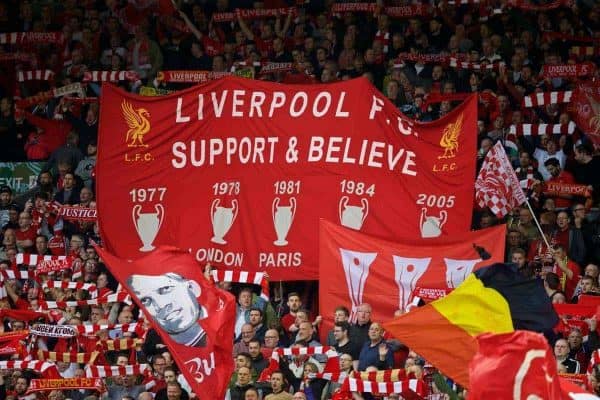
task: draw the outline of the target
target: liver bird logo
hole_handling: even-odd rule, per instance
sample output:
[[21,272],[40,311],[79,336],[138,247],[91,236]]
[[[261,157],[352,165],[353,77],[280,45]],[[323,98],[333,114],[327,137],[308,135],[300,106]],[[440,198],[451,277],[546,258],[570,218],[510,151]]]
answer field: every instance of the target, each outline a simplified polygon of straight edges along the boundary
[[596,135],[600,134],[600,103],[596,101],[593,97],[586,93],[587,98],[593,113],[593,115],[589,120],[589,127],[593,131],[589,133],[596,134]]
[[126,134],[126,142],[128,142],[128,147],[148,147],[148,145],[144,143],[144,137],[150,129],[150,123],[148,119],[150,117],[150,113],[146,109],[142,108],[134,109],[131,103],[124,100],[121,105],[123,116],[129,128]]
[[440,140],[440,146],[444,148],[444,153],[437,158],[442,159],[454,158],[459,147],[458,139],[462,130],[463,116],[462,112],[454,123],[449,123],[444,129],[442,136]]

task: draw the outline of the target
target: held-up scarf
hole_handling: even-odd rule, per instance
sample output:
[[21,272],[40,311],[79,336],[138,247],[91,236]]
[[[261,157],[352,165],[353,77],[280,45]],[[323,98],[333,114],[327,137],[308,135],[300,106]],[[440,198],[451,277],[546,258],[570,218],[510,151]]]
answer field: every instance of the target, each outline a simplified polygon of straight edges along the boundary
[[139,80],[139,76],[137,72],[130,70],[125,71],[88,71],[84,72],[83,82],[108,82],[129,81],[134,82]]
[[59,379],[31,379],[27,392],[28,393],[43,391],[64,390],[81,389],[94,390],[100,392],[105,392],[106,390],[102,378],[63,378]]
[[262,9],[237,9],[233,12],[226,12],[214,13],[212,17],[214,22],[226,22],[235,21],[239,16],[244,19],[258,19],[275,17],[279,15],[286,16],[291,14],[293,18],[297,16],[297,9],[293,6],[288,8]]
[[35,80],[50,81],[54,79],[55,73],[51,70],[47,69],[45,70],[38,70],[18,71],[16,76],[18,82],[22,82]]
[[550,65],[544,65],[542,71],[543,77],[548,78],[566,77],[567,78],[577,78],[589,75],[593,73],[595,69],[595,65],[589,61],[584,63],[574,64]]
[[47,102],[48,100],[64,96],[68,94],[79,93],[82,98],[84,94],[84,90],[81,83],[74,83],[68,85],[42,92],[37,93],[36,95],[32,96],[16,101],[16,106],[20,108],[27,108],[31,106]]
[[230,72],[197,71],[191,70],[170,70],[168,71],[162,71],[157,74],[156,80],[159,82],[184,83],[202,83],[221,78],[221,77],[231,75]]
[[148,364],[134,364],[132,365],[121,366],[91,365],[86,365],[85,371],[86,377],[91,378],[102,378],[119,376],[128,375],[143,375],[146,371],[150,371],[150,368]]
[[62,32],[13,32],[9,33],[0,33],[0,44],[37,44],[48,43],[61,44],[64,40]]
[[263,272],[252,272],[236,270],[211,270],[211,276],[214,282],[224,282],[245,283],[249,283],[259,285],[261,289],[260,297],[269,302],[269,284]]
[[539,107],[544,106],[549,104],[553,104],[570,103],[573,91],[553,91],[551,92],[541,92],[532,94],[524,97],[522,103],[522,107],[526,108]]

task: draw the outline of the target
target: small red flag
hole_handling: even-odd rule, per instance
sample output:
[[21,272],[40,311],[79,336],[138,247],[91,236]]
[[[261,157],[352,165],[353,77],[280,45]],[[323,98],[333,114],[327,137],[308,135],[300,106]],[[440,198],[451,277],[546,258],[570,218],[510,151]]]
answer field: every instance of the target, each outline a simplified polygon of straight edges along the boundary
[[557,370],[557,363],[549,346],[543,335],[529,331],[516,331],[508,334],[483,334],[478,336],[479,350],[472,360],[469,366],[470,385],[469,400],[498,399],[506,399],[523,400],[534,397],[549,400],[562,400]]
[[232,356],[234,332],[235,298],[229,293],[219,289],[203,275],[201,267],[189,253],[170,247],[163,247],[136,261],[127,261],[116,257],[99,247],[95,247],[98,253],[108,266],[111,272],[123,287],[127,289],[135,302],[140,308],[163,340],[195,394],[204,399],[214,399],[223,398],[233,369],[233,360]]

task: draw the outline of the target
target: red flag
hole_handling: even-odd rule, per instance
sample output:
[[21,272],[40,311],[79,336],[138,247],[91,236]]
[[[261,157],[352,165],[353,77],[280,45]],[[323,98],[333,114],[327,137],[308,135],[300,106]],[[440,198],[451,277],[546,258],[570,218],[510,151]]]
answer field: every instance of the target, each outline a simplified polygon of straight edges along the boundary
[[519,180],[517,178],[504,149],[501,143],[497,142],[487,154],[475,184],[476,196],[479,206],[484,207],[488,207],[498,217],[503,217],[512,209],[525,202],[526,198],[520,186]]
[[492,399],[506,399],[523,400],[534,397],[549,400],[561,400],[561,389],[559,384],[556,361],[548,344],[543,335],[528,331],[516,331],[508,334],[483,334],[478,336],[479,349],[469,365],[470,387],[469,400]]
[[233,369],[233,361],[232,357],[235,313],[235,301],[232,295],[217,288],[203,276],[202,269],[189,253],[170,247],[162,247],[147,256],[133,262],[118,258],[96,246],[99,256],[104,260],[119,283],[128,290],[136,303],[144,313],[169,349],[193,391],[203,399],[212,399],[223,398]]
[[573,97],[575,109],[573,116],[578,128],[591,138],[597,145],[600,144],[600,83],[596,82],[587,82],[578,85],[575,90]]

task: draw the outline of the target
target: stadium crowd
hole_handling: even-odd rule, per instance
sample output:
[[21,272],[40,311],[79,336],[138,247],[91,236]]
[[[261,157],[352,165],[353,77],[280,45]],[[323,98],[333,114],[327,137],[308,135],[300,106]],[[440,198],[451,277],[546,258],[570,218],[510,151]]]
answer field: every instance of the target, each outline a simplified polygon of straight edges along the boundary
[[[0,360],[20,359],[26,351],[54,363],[62,378],[83,377],[86,360],[61,361],[47,352],[93,353],[100,340],[135,339],[123,350],[111,348],[98,354],[97,364],[127,365],[149,363],[149,371],[105,378],[107,399],[185,399],[195,397],[163,343],[134,306],[117,300],[92,306],[61,303],[113,296],[118,286],[90,244],[102,242],[96,222],[58,219],[52,202],[94,209],[94,167],[96,159],[100,87],[101,79],[89,76],[92,71],[128,72],[111,79],[127,90],[158,95],[192,85],[169,78],[160,71],[202,71],[201,80],[233,73],[286,83],[325,83],[365,76],[407,116],[426,122],[442,117],[460,102],[459,93],[479,93],[478,149],[471,149],[480,167],[487,152],[498,140],[504,144],[550,248],[545,243],[528,206],[518,207],[502,220],[488,210],[474,207],[473,229],[507,223],[506,261],[516,263],[524,276],[541,278],[553,303],[577,303],[581,295],[600,295],[600,159],[592,140],[573,124],[574,112],[568,102],[550,102],[526,108],[523,97],[545,92],[573,90],[578,82],[600,79],[600,4],[593,1],[554,2],[532,1],[535,12],[506,1],[456,1],[417,5],[407,1],[379,1],[371,9],[352,2],[269,0],[184,0],[173,3],[153,0],[63,0],[6,0],[0,4],[0,32],[54,32],[63,39],[41,34],[23,41],[0,39],[0,161],[43,161],[46,165],[35,186],[26,193],[14,193],[9,186],[0,187],[0,206],[1,334],[17,334],[17,351],[2,353]],[[271,302],[261,301],[255,289],[236,284],[227,286],[237,297],[234,355],[235,367],[227,395],[227,399],[329,399],[341,383],[308,376],[323,371],[325,355],[281,357],[279,370],[266,382],[257,382],[269,363],[274,347],[318,346],[320,317],[306,309],[307,295],[290,290],[290,285],[273,284]],[[335,325],[323,345],[334,346],[339,354],[342,372],[405,368],[410,377],[428,380],[430,398],[448,398],[452,382],[433,378],[435,370],[421,357],[386,335],[378,321],[371,321],[369,304],[359,306],[357,322],[349,322],[348,304],[340,304],[334,315]],[[600,395],[600,367],[594,363],[593,352],[599,348],[595,316],[560,332],[552,344],[560,371],[589,374],[591,389]],[[26,394],[31,380],[41,371],[17,367],[0,370],[0,399],[36,398],[86,400],[97,399],[100,393],[88,387]],[[72,267],[51,276],[35,273],[25,260],[34,255],[67,255],[73,257]],[[18,332],[40,323],[72,326],[79,333],[73,337],[18,337]],[[577,66],[588,63],[594,65],[587,77],[545,77],[546,66],[567,64]],[[544,191],[546,182],[586,185],[582,196]],[[550,134],[522,134],[522,124],[556,124]],[[399,394],[353,393],[354,399],[401,398]],[[37,80],[27,77],[26,71],[51,71]],[[385,7],[403,7],[403,17]],[[260,9],[277,10],[263,18]],[[78,83],[71,92],[59,90]],[[48,308],[48,302],[57,302],[59,308]]]

